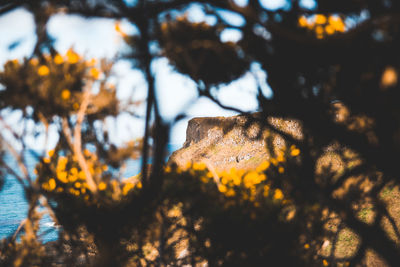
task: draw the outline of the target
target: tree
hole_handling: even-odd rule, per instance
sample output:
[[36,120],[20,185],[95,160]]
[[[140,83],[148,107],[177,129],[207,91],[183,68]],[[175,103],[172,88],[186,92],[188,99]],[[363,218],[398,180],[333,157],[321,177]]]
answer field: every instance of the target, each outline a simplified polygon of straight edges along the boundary
[[[388,200],[383,193],[398,186],[399,125],[398,84],[399,3],[392,1],[317,1],[314,9],[305,9],[299,1],[288,1],[289,8],[270,11],[258,1],[249,1],[244,5],[224,0],[194,1],[216,20],[215,25],[192,22],[182,14],[192,2],[177,0],[162,1],[138,1],[132,4],[122,1],[5,1],[0,6],[0,15],[23,6],[34,15],[37,28],[37,43],[30,58],[6,63],[0,75],[0,83],[5,87],[0,92],[0,109],[22,110],[24,119],[45,126],[58,125],[60,138],[56,148],[48,155],[38,155],[37,178],[33,179],[24,162],[24,136],[14,132],[1,120],[4,131],[10,131],[22,145],[21,153],[5,141],[1,145],[18,160],[21,171],[17,172],[1,157],[2,170],[16,177],[24,188],[29,204],[29,211],[20,242],[12,238],[4,240],[0,259],[4,264],[48,266],[56,257],[68,264],[67,253],[56,247],[48,255],[37,237],[38,215],[37,208],[39,201],[49,209],[62,227],[59,245],[69,243],[71,255],[84,255],[86,259],[72,258],[70,265],[89,264],[109,266],[126,265],[198,265],[207,263],[211,266],[275,265],[286,266],[340,266],[370,263],[370,249],[379,256],[381,263],[394,267],[400,259],[398,221]],[[160,114],[155,94],[155,84],[150,65],[155,58],[166,56],[176,70],[191,77],[198,86],[199,96],[207,97],[222,107],[236,111],[248,117],[247,127],[254,123],[286,140],[287,147],[279,150],[270,147],[271,157],[256,170],[245,173],[240,171],[222,174],[214,172],[200,163],[194,163],[188,170],[164,165],[164,154],[168,140],[168,125]],[[146,102],[145,133],[142,142],[133,142],[122,148],[117,148],[110,143],[107,133],[98,129],[95,125],[109,115],[116,115],[124,110],[115,96],[115,89],[106,82],[113,62],[87,62],[71,49],[65,56],[58,54],[45,27],[50,17],[61,11],[88,17],[103,17],[127,20],[138,28],[140,34],[123,37],[131,50],[125,57],[132,61],[133,67],[142,71],[147,81],[148,94]],[[216,95],[220,86],[241,77],[253,63],[258,63],[267,74],[266,81],[274,92],[271,98],[264,97],[260,86],[258,98],[261,113],[255,116],[220,103]],[[137,156],[138,150],[143,160],[141,175],[130,181],[121,181],[114,170],[119,168],[128,157]],[[271,122],[271,117],[297,120],[302,126],[303,138],[297,140],[282,127]],[[355,241],[348,256],[337,252],[337,247],[346,230]],[[222,42],[220,36],[223,29],[235,29],[243,35],[239,42]],[[246,21],[242,26],[233,25],[221,12],[238,15]],[[95,82],[101,87],[98,94],[92,92]],[[361,216],[366,208],[370,212],[366,219]],[[148,156],[152,156],[152,165],[148,165]],[[329,239],[328,247],[320,244]]]

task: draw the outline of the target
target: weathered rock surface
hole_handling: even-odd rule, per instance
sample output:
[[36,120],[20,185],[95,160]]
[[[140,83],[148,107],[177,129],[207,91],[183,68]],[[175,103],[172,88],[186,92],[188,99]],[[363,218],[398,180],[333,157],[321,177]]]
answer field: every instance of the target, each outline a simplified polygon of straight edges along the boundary
[[[203,162],[212,167],[218,170],[228,170],[232,168],[243,169],[251,169],[256,167],[263,161],[269,158],[271,153],[267,150],[269,139],[272,143],[275,150],[285,146],[284,138],[276,134],[272,134],[270,130],[264,128],[255,120],[260,114],[255,114],[250,117],[241,116],[225,117],[211,117],[195,118],[189,121],[186,133],[186,140],[182,148],[174,152],[169,159],[170,164],[175,163],[180,167],[184,167],[189,162]],[[295,121],[286,120],[275,118],[270,118],[269,122],[281,130],[297,139],[302,139],[301,125]]]

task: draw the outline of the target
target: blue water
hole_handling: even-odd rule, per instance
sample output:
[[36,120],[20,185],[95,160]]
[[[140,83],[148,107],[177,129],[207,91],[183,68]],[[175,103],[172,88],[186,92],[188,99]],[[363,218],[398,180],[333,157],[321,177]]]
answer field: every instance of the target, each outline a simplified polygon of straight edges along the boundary
[[[4,185],[0,192],[0,240],[13,234],[23,220],[26,218],[28,209],[28,204],[26,200],[22,186],[13,176],[6,176]],[[42,218],[40,222],[40,228],[39,235],[42,241],[45,242],[56,240],[58,237],[58,229],[54,225],[54,223],[48,214],[46,213]],[[128,160],[126,166],[127,166],[123,176],[128,177],[138,174],[140,172],[141,164],[141,159],[135,160]],[[35,166],[37,162],[36,158],[29,152],[24,154],[27,164],[28,171],[32,174]],[[169,143],[168,148],[168,156],[181,146]],[[10,156],[6,156],[5,160],[17,170],[15,161]]]

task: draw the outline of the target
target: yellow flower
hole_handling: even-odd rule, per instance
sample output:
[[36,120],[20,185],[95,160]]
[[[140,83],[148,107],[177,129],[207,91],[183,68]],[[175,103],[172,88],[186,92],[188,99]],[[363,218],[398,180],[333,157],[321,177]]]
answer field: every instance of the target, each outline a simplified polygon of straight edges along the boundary
[[54,178],[50,178],[48,182],[49,186],[49,189],[50,191],[55,189],[56,187],[56,182]]
[[102,165],[102,169],[103,171],[107,171],[108,170],[108,166],[106,165]]
[[75,188],[70,188],[69,191],[72,195],[79,196],[80,195],[80,191],[78,190],[73,189]]
[[192,164],[190,161],[188,161],[185,166],[184,170],[186,170],[190,168],[191,168]]
[[241,183],[242,178],[240,174],[238,172],[237,173],[233,167],[230,172],[231,179],[233,183],[235,186],[239,186]]
[[43,189],[47,191],[48,191],[48,187],[49,189],[48,183],[43,183],[42,186]]
[[263,179],[264,178],[257,173],[258,172],[252,171],[248,173],[247,173],[243,179],[244,186],[247,188],[249,188],[256,184],[259,184]]
[[199,162],[195,162],[192,167],[193,169],[198,171],[202,171],[206,169],[206,164],[203,162],[197,163]]
[[283,199],[284,196],[281,190],[279,189],[275,189],[274,195],[274,199],[278,200]]
[[49,152],[48,150],[48,156],[51,157],[54,155],[54,150],[50,150]]
[[68,181],[67,176],[67,172],[63,171],[59,172],[57,172],[57,176],[58,180],[59,180],[64,183],[67,183]]
[[279,165],[278,164],[278,163],[277,159],[273,158],[269,161],[275,166]]
[[58,65],[63,63],[63,61],[64,61],[62,56],[58,54],[54,57],[54,62]]
[[48,164],[51,162],[50,158],[47,158],[47,157],[43,159],[44,162]]
[[229,189],[225,194],[226,196],[231,197],[235,196],[236,194],[236,193],[233,189]]
[[325,24],[327,21],[327,19],[324,15],[318,14],[315,16],[315,23],[318,24]]
[[38,69],[38,74],[41,76],[45,76],[49,74],[50,72],[49,68],[47,66],[43,65],[41,65]]
[[60,157],[58,160],[57,165],[57,172],[62,171],[64,171],[66,167],[66,165],[68,161],[68,159],[64,157]]
[[325,25],[325,31],[328,35],[332,35],[335,31],[335,30],[331,25],[327,25],[326,27]]
[[61,187],[58,187],[56,190],[56,192],[60,193],[64,191],[65,190]]
[[122,190],[123,195],[127,195],[129,191],[133,188],[134,188],[134,184],[133,183],[129,183],[129,182],[125,184]]
[[76,167],[72,167],[70,170],[70,173],[74,175],[77,175],[78,173],[78,171]]
[[140,182],[139,181],[136,185],[137,188],[141,189],[142,187],[142,183]]
[[80,109],[79,108],[79,104],[78,103],[74,103],[73,105],[73,109],[76,110]]
[[291,151],[291,156],[298,156],[300,154],[300,150],[296,148]]
[[324,28],[321,26],[317,26],[315,29],[316,34],[318,35],[322,35],[324,32]]
[[209,178],[206,176],[201,176],[200,179],[203,183],[208,183],[209,182]]
[[329,23],[336,31],[343,32],[345,31],[345,25],[340,17],[332,16],[330,16],[329,19]]
[[218,190],[222,193],[228,192],[226,191],[228,190],[227,187],[224,185],[218,185]]
[[172,170],[170,166],[166,166],[164,169],[165,173],[170,173]]
[[61,98],[64,100],[68,100],[70,98],[71,94],[71,93],[68,89],[64,89],[61,93]]
[[257,167],[256,171],[258,172],[262,172],[268,169],[270,165],[270,162],[269,161],[265,161],[263,162]]
[[210,172],[207,172],[206,176],[209,178],[213,178],[214,177],[213,173],[209,171]]
[[74,186],[77,188],[81,188],[81,183],[79,182],[75,182]]
[[84,180],[86,179],[86,176],[84,171],[79,171],[78,176],[79,179]]
[[279,167],[278,170],[279,173],[283,173],[284,172],[284,168],[283,167]]
[[329,265],[328,261],[324,259],[323,262],[323,266],[328,266]]
[[66,157],[62,156],[63,157],[60,157],[58,161],[58,165],[63,166],[62,170],[63,169],[65,169],[65,165],[67,164],[68,160]]
[[98,186],[98,189],[101,191],[105,190],[107,186],[106,183],[102,182],[100,182]]
[[264,189],[263,195],[264,197],[268,197],[270,188],[269,185],[264,185],[263,189]]
[[113,188],[113,192],[114,191],[118,190],[115,188],[119,187],[120,184],[119,181],[115,180],[112,180],[111,183]]
[[228,182],[228,177],[224,176],[221,178],[221,184],[226,185]]
[[37,58],[32,58],[29,62],[31,65],[36,66],[38,65],[39,61]]
[[68,63],[73,64],[77,63],[79,60],[79,55],[76,53],[71,49],[69,49],[66,54]]
[[81,193],[84,194],[86,193],[86,188],[82,187],[81,188]]
[[301,16],[298,21],[299,25],[299,26],[304,27],[306,27],[308,24],[308,22],[305,16]]
[[96,68],[91,68],[90,71],[90,76],[94,78],[94,79],[98,79],[100,75],[100,71]]
[[391,66],[387,66],[383,72],[382,74],[381,81],[381,86],[385,88],[396,85],[398,81],[398,74],[396,70],[396,69]]
[[309,249],[310,247],[310,246],[307,242],[304,246],[305,249]]
[[277,161],[280,162],[285,162],[286,160],[283,153],[280,153],[277,158]]
[[91,152],[87,149],[84,149],[84,155],[87,157],[91,156]]

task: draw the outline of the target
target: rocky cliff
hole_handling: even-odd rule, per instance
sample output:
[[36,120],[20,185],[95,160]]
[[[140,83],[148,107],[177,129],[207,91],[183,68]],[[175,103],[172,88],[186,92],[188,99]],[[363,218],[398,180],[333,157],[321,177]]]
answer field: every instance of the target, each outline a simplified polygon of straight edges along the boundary
[[[251,169],[257,167],[261,162],[270,157],[270,153],[267,148],[268,141],[269,139],[275,149],[282,148],[285,144],[283,138],[262,127],[255,119],[258,118],[259,114],[255,114],[250,117],[241,116],[225,117],[211,117],[195,118],[189,121],[186,133],[186,140],[182,148],[174,152],[169,159],[169,163],[175,163],[182,168],[189,162],[203,162],[212,167],[218,170],[228,170],[233,167],[243,169]],[[270,123],[296,138],[301,139],[302,137],[301,125],[295,121],[286,120],[275,118],[270,118]]]

